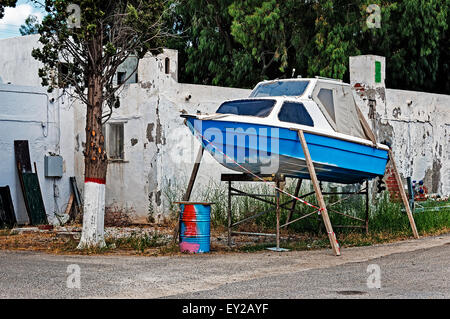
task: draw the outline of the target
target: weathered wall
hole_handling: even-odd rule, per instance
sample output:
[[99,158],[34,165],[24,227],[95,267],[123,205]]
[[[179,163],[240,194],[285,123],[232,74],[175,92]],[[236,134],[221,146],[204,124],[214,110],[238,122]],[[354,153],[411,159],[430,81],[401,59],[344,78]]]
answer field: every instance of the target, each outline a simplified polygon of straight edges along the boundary
[[[37,87],[31,87],[0,84],[0,150],[0,186],[10,185],[16,216],[19,224],[29,223],[18,176],[14,151],[14,140],[28,140],[32,165],[36,162],[42,194],[49,222],[56,222],[53,212],[64,212],[70,193],[69,176],[74,176],[73,129],[73,111],[64,95],[52,103],[45,89]],[[50,152],[62,155],[64,175],[62,178],[45,178],[44,173],[44,156]]]
[[[351,78],[351,83],[356,89],[355,97],[358,105],[361,109],[377,135],[379,141],[386,141],[391,144],[396,162],[401,175],[405,178],[409,176],[414,180],[423,180],[430,193],[450,195],[450,96],[420,92],[389,89],[385,89],[385,58],[377,56],[369,55],[350,58]],[[375,61],[382,62],[381,83],[375,83],[374,66]]]
[[[125,84],[120,96],[121,107],[115,111],[108,123],[124,122],[124,161],[109,161],[106,188],[106,205],[112,210],[123,211],[133,215],[135,220],[144,222],[150,211],[156,218],[164,212],[168,203],[164,202],[175,189],[183,189],[190,175],[193,163],[200,144],[194,139],[180,116],[182,110],[193,113],[199,110],[203,112],[214,112],[223,100],[249,96],[248,90],[177,83],[177,66],[176,51],[167,50],[155,57],[149,55],[139,62],[139,84]],[[219,181],[220,173],[226,171],[209,154],[205,154],[199,173],[199,177],[196,184],[196,194],[212,180]],[[77,144],[75,160],[78,179],[82,180],[84,165],[81,141],[85,140],[84,131],[85,108],[81,105],[76,105],[75,129]],[[164,66],[166,57],[170,57],[170,72],[166,75]]]
[[43,65],[31,56],[32,49],[40,47],[39,41],[39,35],[29,35],[0,40],[0,83],[10,83],[14,85],[31,86],[39,87],[41,84],[41,80],[38,75],[38,69]]

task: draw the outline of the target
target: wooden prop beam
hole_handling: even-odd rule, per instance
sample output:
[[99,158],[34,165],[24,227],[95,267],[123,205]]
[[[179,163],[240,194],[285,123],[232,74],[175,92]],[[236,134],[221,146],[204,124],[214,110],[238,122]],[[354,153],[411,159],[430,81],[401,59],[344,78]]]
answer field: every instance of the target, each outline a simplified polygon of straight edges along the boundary
[[228,181],[228,202],[227,209],[228,235],[228,246],[231,247],[232,242],[231,237],[232,233],[231,229],[232,225],[232,214],[231,209],[232,209],[231,205],[232,205],[231,199],[232,195],[231,193],[232,187],[231,181]]
[[355,103],[355,105],[357,112],[358,117],[362,126],[363,130],[366,135],[371,141],[376,148],[377,144],[375,135],[370,127],[363,114],[357,105]]
[[72,193],[69,198],[69,201],[66,208],[65,213],[67,215],[69,215],[71,211],[72,205],[74,200],[74,196],[73,193]]
[[[409,204],[408,199],[404,190],[403,184],[400,176],[396,167],[395,160],[394,161],[392,150],[389,150],[389,160],[392,161],[392,166],[394,171],[394,175],[398,185],[402,200],[403,204],[404,204],[413,233],[414,237],[417,239],[419,237],[413,216]],[[361,111],[357,105],[356,106],[357,113],[363,128],[366,134],[370,139],[376,147],[376,137],[374,133],[370,127]],[[366,232],[368,232],[368,226],[366,223]]]
[[392,151],[390,149],[389,152],[389,159],[392,163],[392,167],[394,172],[394,175],[398,185],[400,194],[411,226],[414,237],[417,239],[419,238],[418,232],[416,226],[412,212],[409,205],[408,199],[406,195],[402,181],[397,169],[393,155]]
[[[193,188],[199,169],[201,161],[203,156],[204,150],[203,146],[200,146],[194,165],[188,185],[186,192],[183,197],[182,201],[186,202],[189,201]],[[180,227],[181,223],[180,218],[180,210],[178,210],[177,213],[177,223],[174,230],[173,238],[173,242],[177,242],[176,241],[180,234]]]
[[365,218],[365,231],[367,235],[369,232],[369,181],[367,178],[366,183],[365,200],[365,207],[366,211]]
[[309,151],[304,135],[302,130],[298,130],[298,135],[301,143],[308,169],[314,188],[319,205],[321,209],[321,213],[328,235],[331,246],[333,251],[336,256],[340,256],[340,248],[331,224],[325,203],[323,197],[316,174],[315,170]]
[[186,192],[183,197],[183,201],[189,201],[192,191],[198,172],[200,165],[201,160],[203,156],[204,148],[201,146],[198,152],[191,175]]
[[276,191],[276,248],[278,252],[280,248],[280,216],[281,212],[280,205],[280,191],[278,191],[278,189],[282,189],[281,183],[278,179],[276,182],[277,189],[278,188]]

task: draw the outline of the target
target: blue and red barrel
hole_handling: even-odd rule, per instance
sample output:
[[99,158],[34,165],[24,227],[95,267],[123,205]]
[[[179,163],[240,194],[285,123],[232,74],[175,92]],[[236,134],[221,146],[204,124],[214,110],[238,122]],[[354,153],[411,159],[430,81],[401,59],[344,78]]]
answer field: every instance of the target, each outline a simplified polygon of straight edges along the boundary
[[178,202],[180,205],[180,250],[183,252],[199,253],[210,252],[210,235],[211,203],[195,202]]

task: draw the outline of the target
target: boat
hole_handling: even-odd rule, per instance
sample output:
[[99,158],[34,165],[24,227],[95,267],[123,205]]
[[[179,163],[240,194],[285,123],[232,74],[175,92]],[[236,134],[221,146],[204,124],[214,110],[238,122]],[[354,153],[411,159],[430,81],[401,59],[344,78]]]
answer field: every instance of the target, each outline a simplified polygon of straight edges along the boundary
[[221,165],[235,171],[259,175],[274,174],[281,174],[285,176],[306,179],[310,178],[299,136],[299,130],[303,132],[312,161],[319,181],[333,182],[347,184],[359,183],[383,175],[387,164],[389,147],[375,141],[374,136],[357,105],[350,85],[338,80],[317,77],[309,78],[282,79],[261,82],[256,85],[248,98],[223,101],[214,114],[182,114],[186,124],[194,135],[198,137],[204,147]]

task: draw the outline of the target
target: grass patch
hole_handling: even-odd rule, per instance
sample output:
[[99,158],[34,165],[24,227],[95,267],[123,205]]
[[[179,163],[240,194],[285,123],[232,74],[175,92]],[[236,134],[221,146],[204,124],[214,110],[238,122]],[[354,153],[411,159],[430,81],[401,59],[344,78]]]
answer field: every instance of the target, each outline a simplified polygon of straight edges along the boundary
[[134,232],[129,236],[121,238],[108,238],[105,240],[108,247],[112,247],[120,249],[132,249],[141,253],[150,248],[160,247],[168,243],[163,235],[156,232],[149,234],[148,233],[140,234]]
[[116,238],[117,237],[109,237],[105,238],[106,247],[91,247],[83,249],[79,249],[77,248],[79,241],[71,239],[64,244],[62,251],[67,252],[79,252],[85,254],[99,254],[110,253],[118,251],[134,251],[138,253],[143,253],[150,249],[161,247],[167,245],[168,241],[166,237],[158,232],[156,231],[152,233],[143,233],[133,232],[128,236]]
[[[382,232],[365,234],[353,232],[353,233],[338,234],[337,237],[340,247],[348,248],[349,247],[356,247],[371,246],[377,244],[389,243],[404,240],[411,239],[411,232],[398,232],[394,233],[386,232]],[[313,236],[300,239],[287,240],[280,243],[280,247],[292,250],[293,251],[301,251],[323,249],[331,248],[328,237],[325,234],[321,236]],[[235,251],[246,252],[256,252],[265,250],[268,248],[277,246],[275,242],[264,242],[266,243],[249,244],[236,248]],[[450,228],[442,228],[442,229],[431,232],[425,234],[426,236],[439,235],[450,232]]]

